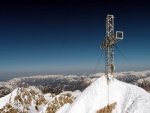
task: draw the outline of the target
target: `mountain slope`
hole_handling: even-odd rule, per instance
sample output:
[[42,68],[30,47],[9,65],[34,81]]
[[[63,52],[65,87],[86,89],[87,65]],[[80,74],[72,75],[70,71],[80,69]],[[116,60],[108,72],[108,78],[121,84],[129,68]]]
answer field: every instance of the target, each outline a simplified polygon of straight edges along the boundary
[[38,113],[47,103],[47,102],[42,93],[39,89],[33,86],[31,86],[27,88],[18,88],[14,90],[13,91],[13,92],[2,98],[0,98],[0,113],[14,113],[12,112],[16,113],[18,112],[21,113]]
[[79,91],[73,91],[75,92],[69,91],[65,91],[67,92],[63,92],[53,98],[53,100],[48,103],[43,109],[40,113],[56,113],[57,110],[61,107],[66,104],[70,104],[74,102],[72,101],[76,100],[74,99],[79,96],[81,92]]
[[17,88],[14,90],[9,94],[4,97],[0,98],[0,113],[54,113],[62,106],[67,103],[72,103],[75,99],[81,92],[79,90],[77,91],[71,92],[73,91],[67,91],[63,92],[58,95],[52,94],[51,93],[43,94],[37,87],[33,86],[28,86],[30,87],[22,88]]
[[[107,81],[105,77],[106,76],[102,76],[93,83],[86,89],[82,92],[80,96],[70,105],[67,105],[61,108],[56,112],[59,113],[112,113],[149,113],[150,109],[150,94],[141,88],[138,87],[133,85],[122,82],[116,79],[112,79],[108,86],[107,83]],[[109,102],[109,107],[108,105]]]

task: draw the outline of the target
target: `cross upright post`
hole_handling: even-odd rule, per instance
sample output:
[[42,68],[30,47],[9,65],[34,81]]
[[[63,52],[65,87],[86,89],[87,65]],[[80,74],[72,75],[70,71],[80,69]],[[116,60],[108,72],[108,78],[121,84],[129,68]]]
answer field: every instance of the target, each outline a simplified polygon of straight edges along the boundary
[[115,43],[119,42],[118,41],[123,39],[123,32],[121,31],[116,31],[116,35],[115,37],[114,30],[114,16],[112,15],[107,15],[106,20],[106,36],[105,41],[101,44],[100,48],[103,49],[105,49],[105,74],[108,82],[110,79],[109,75],[110,77],[110,75],[113,76],[115,68],[114,63],[114,47]]

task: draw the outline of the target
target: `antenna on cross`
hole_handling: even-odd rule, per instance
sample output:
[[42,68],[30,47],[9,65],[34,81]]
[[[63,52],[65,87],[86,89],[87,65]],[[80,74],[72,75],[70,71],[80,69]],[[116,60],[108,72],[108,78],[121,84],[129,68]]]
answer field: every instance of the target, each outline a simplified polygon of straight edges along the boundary
[[105,49],[105,75],[107,79],[107,82],[111,81],[110,80],[110,76],[113,76],[115,68],[114,63],[114,45],[119,41],[123,39],[123,32],[121,31],[116,31],[116,34],[114,34],[114,17],[115,16],[111,15],[108,14],[106,18],[106,37],[104,41],[101,45],[100,47],[101,49]]

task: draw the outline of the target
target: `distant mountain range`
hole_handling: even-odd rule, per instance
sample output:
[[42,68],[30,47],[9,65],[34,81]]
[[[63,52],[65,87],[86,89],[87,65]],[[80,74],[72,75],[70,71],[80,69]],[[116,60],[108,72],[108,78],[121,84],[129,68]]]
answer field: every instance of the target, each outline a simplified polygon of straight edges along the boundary
[[[69,76],[61,75],[48,75],[40,76],[42,75],[36,76],[25,77],[15,78],[5,82],[0,82],[0,97],[2,97],[8,94],[18,87],[22,87],[35,86],[39,88],[42,92],[43,93],[47,93],[58,94],[62,92],[63,91],[71,91],[78,90],[82,91],[92,83],[97,78],[98,78],[105,74],[103,73],[96,73],[98,74],[93,74],[88,76],[84,75],[80,76],[74,75],[67,75]],[[148,91],[150,91],[150,71],[148,70],[144,71],[136,72],[133,71],[127,72],[114,73],[114,77],[121,81],[129,83],[134,84],[143,88]]]

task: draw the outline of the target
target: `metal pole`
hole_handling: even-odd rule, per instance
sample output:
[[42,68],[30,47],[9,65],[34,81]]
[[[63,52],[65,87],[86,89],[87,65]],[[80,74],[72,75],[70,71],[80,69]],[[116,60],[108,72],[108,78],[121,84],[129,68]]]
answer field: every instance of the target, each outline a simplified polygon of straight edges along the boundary
[[[119,42],[118,41],[123,39],[123,32],[121,31],[117,31],[116,33],[116,37],[114,34],[114,16],[112,15],[107,15],[106,20],[106,36],[105,40],[102,44],[100,48],[103,49],[105,49],[105,73],[108,83],[109,81],[109,74],[111,74],[113,76],[115,68],[114,63],[114,47],[115,43]],[[120,35],[122,36],[117,36]]]

